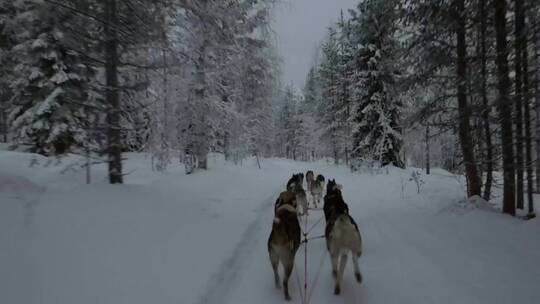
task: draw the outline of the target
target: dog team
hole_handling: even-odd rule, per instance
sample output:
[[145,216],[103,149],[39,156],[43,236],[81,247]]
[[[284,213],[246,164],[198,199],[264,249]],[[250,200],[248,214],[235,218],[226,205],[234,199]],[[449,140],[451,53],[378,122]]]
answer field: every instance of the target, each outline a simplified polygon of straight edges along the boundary
[[[305,176],[307,191],[311,195],[314,208],[310,208],[306,193],[303,187],[304,177],[303,173],[294,174],[287,183],[286,190],[281,193],[275,203],[275,214],[270,235],[268,241],[268,249],[270,261],[273,269],[276,289],[283,287],[284,296],[287,301],[291,299],[288,287],[288,282],[293,270],[296,253],[301,244],[301,231],[299,216],[308,214],[308,209],[320,210],[319,206],[324,192],[325,177],[319,174],[316,178],[312,170],[306,172]],[[326,245],[331,260],[332,274],[335,280],[334,294],[340,294],[344,270],[347,262],[349,251],[351,254],[355,277],[358,282],[362,283],[362,276],[359,269],[358,260],[362,253],[362,245],[361,236],[356,223],[349,213],[349,209],[342,196],[342,186],[330,179],[326,185],[326,192],[324,199],[323,211],[326,222],[325,233]],[[278,268],[280,262],[284,271],[284,277],[281,283]]]

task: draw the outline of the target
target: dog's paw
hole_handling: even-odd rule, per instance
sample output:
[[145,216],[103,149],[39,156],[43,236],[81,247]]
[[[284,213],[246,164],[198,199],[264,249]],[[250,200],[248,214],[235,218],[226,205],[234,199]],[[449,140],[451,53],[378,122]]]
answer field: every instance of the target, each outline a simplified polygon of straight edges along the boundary
[[358,283],[362,283],[363,279],[363,278],[361,273],[355,273],[355,277]]
[[335,295],[339,295],[341,292],[339,284],[338,286],[335,286],[334,293]]

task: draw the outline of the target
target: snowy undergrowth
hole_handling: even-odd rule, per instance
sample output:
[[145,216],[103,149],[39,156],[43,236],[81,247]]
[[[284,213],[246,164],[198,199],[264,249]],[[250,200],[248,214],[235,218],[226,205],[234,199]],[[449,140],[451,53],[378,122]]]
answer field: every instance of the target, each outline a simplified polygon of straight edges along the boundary
[[[107,185],[106,166],[98,165],[93,168],[93,184],[85,186],[85,170],[65,170],[67,165],[78,160],[74,155],[59,162],[39,156],[0,150],[0,303],[90,304],[97,303],[274,303],[282,301],[282,294],[274,289],[265,246],[273,215],[272,208],[276,196],[292,173],[312,169],[344,185],[344,197],[361,229],[366,249],[360,263],[365,279],[363,286],[356,285],[349,268],[346,272],[343,297],[333,297],[329,260],[323,261],[321,273],[311,303],[507,303],[513,300],[520,303],[534,303],[536,285],[540,280],[540,270],[530,266],[540,260],[540,226],[537,220],[525,222],[502,215],[485,208],[470,208],[459,204],[463,199],[462,186],[458,178],[442,170],[434,170],[430,176],[421,176],[425,183],[419,195],[415,184],[409,180],[413,169],[404,170],[393,168],[376,173],[351,174],[347,168],[334,166],[325,161],[310,164],[281,159],[262,160],[263,170],[258,169],[254,160],[245,161],[241,167],[228,164],[217,154],[210,158],[210,170],[186,176],[182,167],[176,164],[166,173],[152,172],[149,157],[143,154],[126,154],[126,185]],[[309,277],[313,279],[325,249],[323,240],[309,244]],[[298,302],[300,291],[293,277],[291,281],[292,296]],[[297,256],[297,272],[303,275],[303,250]],[[314,210],[308,221],[314,223],[321,216]],[[314,229],[313,235],[323,234],[323,224]]]

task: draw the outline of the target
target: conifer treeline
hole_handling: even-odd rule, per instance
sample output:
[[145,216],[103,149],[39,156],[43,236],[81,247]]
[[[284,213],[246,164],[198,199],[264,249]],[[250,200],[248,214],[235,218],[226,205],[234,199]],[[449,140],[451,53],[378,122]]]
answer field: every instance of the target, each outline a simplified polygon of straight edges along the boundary
[[[435,165],[452,171],[463,172],[467,179],[467,196],[481,195],[488,200],[492,198],[492,189],[502,182],[504,212],[512,215],[527,202],[527,214],[534,216],[532,193],[540,190],[540,161],[540,137],[539,38],[540,2],[530,0],[426,0],[364,0],[354,9],[342,15],[337,23],[329,29],[329,34],[322,46],[318,62],[308,74],[302,98],[297,98],[299,116],[305,125],[300,133],[307,133],[318,140],[295,140],[297,153],[308,156],[316,155],[333,157],[335,161],[347,163],[353,170],[369,162],[402,166],[407,163],[428,168]],[[502,180],[497,180],[498,172],[502,172]]]
[[206,168],[206,154],[213,150],[244,157],[270,145],[272,118],[271,106],[277,82],[277,68],[269,28],[271,0],[236,0],[230,1],[196,0],[78,0],[70,1],[48,0],[0,0],[0,57],[2,76],[0,80],[1,103],[0,120],[2,139],[19,148],[46,155],[57,155],[87,151],[108,156],[110,183],[122,183],[122,151],[152,151],[156,170],[164,170],[176,154],[196,159],[200,168]]

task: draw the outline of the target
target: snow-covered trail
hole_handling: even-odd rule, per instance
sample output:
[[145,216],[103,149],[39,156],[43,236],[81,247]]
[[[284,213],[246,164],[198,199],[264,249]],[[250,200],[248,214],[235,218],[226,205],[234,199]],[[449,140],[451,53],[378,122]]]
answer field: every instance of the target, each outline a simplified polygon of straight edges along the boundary
[[[341,296],[333,296],[333,283],[324,238],[308,242],[308,281],[312,283],[320,266],[320,275],[312,290],[311,303],[536,303],[540,269],[536,266],[540,258],[540,224],[538,220],[523,222],[488,210],[456,204],[463,198],[463,187],[458,179],[439,169],[426,177],[422,192],[417,194],[415,185],[408,180],[412,171],[394,169],[376,174],[351,174],[347,169],[324,163],[305,163],[279,159],[263,160],[263,170],[259,170],[252,160],[240,166],[225,163],[218,157],[212,157],[209,171],[186,176],[182,168],[174,166],[166,174],[151,172],[149,159],[141,154],[129,154],[126,162],[127,184],[122,186],[107,185],[103,165],[94,169],[94,185],[84,185],[84,171],[59,173],[70,160],[64,160],[62,165],[28,167],[33,155],[0,150],[0,303],[49,304],[133,304],[284,303],[282,290],[275,290],[266,245],[273,217],[273,203],[291,174],[311,169],[344,185],[343,194],[363,235],[364,253],[359,262],[365,281],[359,286],[353,278],[350,258],[347,266]],[[290,284],[293,303],[300,303],[301,288],[296,280],[304,281],[304,250],[301,246],[296,258],[296,266]],[[322,211],[312,211],[307,223],[310,228],[322,215]],[[312,231],[311,236],[323,235],[324,223],[323,219]],[[41,164],[48,161],[38,157]]]
[[[308,241],[308,295],[312,294],[309,303],[461,303],[535,303],[537,298],[535,290],[540,282],[540,267],[531,267],[540,257],[540,241],[538,237],[538,224],[524,223],[499,214],[465,208],[453,207],[460,198],[459,183],[443,173],[427,180],[425,194],[417,195],[413,185],[406,186],[405,198],[402,197],[399,173],[395,171],[388,175],[351,175],[347,170],[324,166],[313,166],[316,171],[336,180],[344,185],[344,195],[353,215],[358,223],[363,237],[364,253],[360,260],[360,267],[364,277],[363,285],[358,285],[354,279],[351,260],[348,261],[341,296],[333,296],[333,282],[324,239]],[[272,215],[267,215],[265,228],[254,245],[258,251],[246,263],[245,271],[238,289],[231,293],[236,295],[229,303],[283,303],[283,293],[273,287],[273,278],[266,251],[266,241],[270,228]],[[304,251],[302,246],[296,256],[296,271],[291,278],[291,292],[294,302],[300,303],[304,279]],[[320,211],[312,211],[307,227],[312,226],[322,215]],[[311,233],[312,237],[324,234],[324,219]],[[318,279],[316,273],[323,262]],[[298,287],[296,274],[302,283]]]

